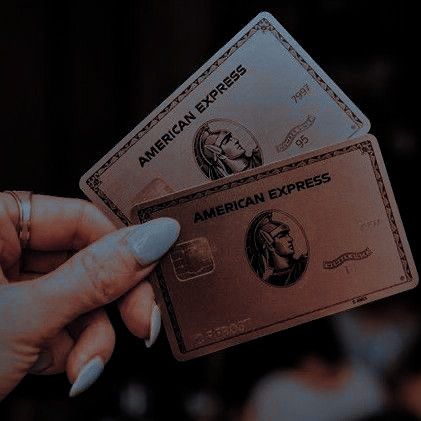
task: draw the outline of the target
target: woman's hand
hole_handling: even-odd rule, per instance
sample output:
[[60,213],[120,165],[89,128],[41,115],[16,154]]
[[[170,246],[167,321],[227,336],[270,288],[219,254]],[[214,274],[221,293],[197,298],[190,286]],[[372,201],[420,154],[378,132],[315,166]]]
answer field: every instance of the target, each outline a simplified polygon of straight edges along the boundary
[[16,200],[9,194],[0,192],[0,399],[7,395],[28,372],[40,374],[53,374],[65,371],[72,385],[69,395],[74,396],[89,387],[100,375],[114,348],[115,334],[103,306],[117,299],[122,318],[132,333],[141,338],[146,338],[146,345],[150,346],[156,339],[160,326],[160,313],[155,303],[152,289],[149,283],[141,282],[154,268],[154,262],[167,252],[178,236],[179,224],[171,218],[160,218],[141,225],[117,230],[107,218],[90,203],[75,199],[68,199],[37,195],[32,196],[31,233],[29,245],[25,250],[21,250],[16,228],[20,216]]

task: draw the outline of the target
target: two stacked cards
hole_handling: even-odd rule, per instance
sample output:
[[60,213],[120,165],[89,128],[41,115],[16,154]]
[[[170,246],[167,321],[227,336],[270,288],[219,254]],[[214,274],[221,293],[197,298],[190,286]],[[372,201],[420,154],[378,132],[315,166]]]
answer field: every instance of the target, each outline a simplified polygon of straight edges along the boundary
[[367,118],[270,14],[262,12],[242,30],[82,177],[81,188],[89,198],[120,226],[144,222],[152,218],[167,216],[177,219],[182,224],[179,240],[157,267],[151,279],[174,356],[181,360],[189,359],[414,287],[418,277],[376,139],[368,133],[370,124]]

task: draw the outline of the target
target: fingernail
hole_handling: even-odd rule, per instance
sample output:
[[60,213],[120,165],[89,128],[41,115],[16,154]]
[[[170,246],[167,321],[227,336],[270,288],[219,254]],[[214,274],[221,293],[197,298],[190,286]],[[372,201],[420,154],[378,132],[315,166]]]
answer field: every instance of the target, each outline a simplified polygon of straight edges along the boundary
[[150,320],[150,333],[149,338],[145,339],[145,344],[147,348],[150,348],[155,342],[159,334],[161,326],[161,314],[158,306],[154,302],[152,309]]
[[101,358],[97,356],[89,361],[81,370],[70,390],[69,395],[71,397],[78,395],[88,389],[100,376],[104,369],[104,364]]
[[152,220],[136,227],[127,237],[127,243],[134,255],[141,265],[145,266],[159,259],[167,252],[177,239],[180,231],[180,224],[174,219],[165,217]]
[[37,374],[42,372],[49,368],[53,363],[52,355],[48,352],[44,351],[42,353],[41,351],[37,360],[30,370],[31,373]]

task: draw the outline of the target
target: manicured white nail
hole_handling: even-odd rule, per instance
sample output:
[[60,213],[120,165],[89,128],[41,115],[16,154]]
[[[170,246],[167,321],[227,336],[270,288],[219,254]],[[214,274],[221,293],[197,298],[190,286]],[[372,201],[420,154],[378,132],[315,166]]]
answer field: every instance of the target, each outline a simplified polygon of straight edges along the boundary
[[159,334],[161,326],[161,314],[158,306],[154,303],[152,309],[150,320],[150,333],[149,338],[145,339],[145,344],[147,348],[150,348],[155,342]]
[[141,265],[145,266],[161,258],[171,247],[178,237],[180,230],[180,225],[175,219],[163,217],[165,218],[158,218],[137,226],[133,229],[127,237],[127,243],[134,255]]
[[79,374],[71,388],[69,394],[70,397],[73,397],[83,392],[89,388],[100,376],[104,369],[104,363],[102,359],[97,356],[89,361],[81,370]]

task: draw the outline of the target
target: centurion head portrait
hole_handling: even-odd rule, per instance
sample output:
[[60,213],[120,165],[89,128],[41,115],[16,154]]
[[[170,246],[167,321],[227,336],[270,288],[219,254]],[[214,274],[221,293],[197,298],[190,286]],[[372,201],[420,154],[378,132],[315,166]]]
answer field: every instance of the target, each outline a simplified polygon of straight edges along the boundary
[[194,139],[194,154],[197,162],[204,175],[211,180],[219,179],[227,176],[254,168],[262,165],[263,161],[261,151],[256,139],[250,131],[240,124],[226,119],[214,119],[203,124],[196,133]]
[[303,229],[294,218],[287,214],[278,210],[263,211],[253,219],[248,229],[246,239],[246,250],[248,259],[254,271],[262,281],[273,286],[283,287],[293,285],[299,280],[306,269],[308,261],[308,244]]

